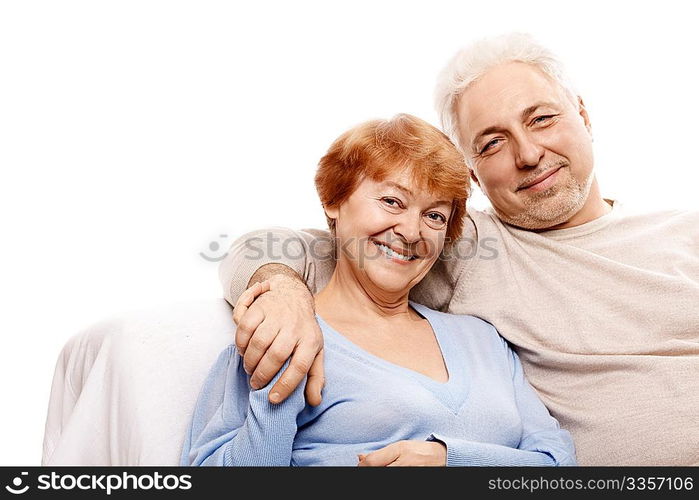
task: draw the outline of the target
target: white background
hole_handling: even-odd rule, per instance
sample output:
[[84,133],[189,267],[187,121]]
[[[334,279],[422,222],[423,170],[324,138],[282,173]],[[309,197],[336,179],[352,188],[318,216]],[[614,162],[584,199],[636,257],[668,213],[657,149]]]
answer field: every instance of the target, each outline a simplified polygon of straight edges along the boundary
[[437,124],[431,97],[435,76],[456,49],[474,39],[513,30],[530,32],[563,56],[587,104],[595,136],[596,166],[604,196],[623,200],[627,206],[650,210],[671,207],[698,208],[697,116],[699,109],[696,55],[699,37],[691,2],[435,1],[258,2],[156,1],[22,1],[0,2],[0,347],[1,420],[0,465],[39,464],[49,390],[57,355],[67,338],[103,318],[168,302],[221,296],[216,267],[198,254],[220,257],[233,236],[267,225],[325,227],[312,182],[317,161],[335,137],[357,122],[407,111]]

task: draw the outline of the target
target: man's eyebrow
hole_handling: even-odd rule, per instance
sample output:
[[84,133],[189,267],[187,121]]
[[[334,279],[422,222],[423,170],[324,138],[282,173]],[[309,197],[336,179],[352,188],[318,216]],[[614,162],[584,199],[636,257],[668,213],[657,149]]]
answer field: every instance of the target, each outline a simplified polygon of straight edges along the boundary
[[504,127],[498,126],[489,126],[478,133],[474,138],[471,144],[471,149],[476,151],[477,147],[476,146],[481,137],[498,132],[502,131]]
[[522,121],[528,117],[540,108],[543,107],[547,107],[556,109],[558,108],[554,103],[550,102],[542,101],[535,104],[526,108],[522,111],[521,115]]
[[[522,111],[521,115],[521,119],[524,120],[540,108],[543,107],[550,107],[555,109],[559,108],[554,103],[545,101],[541,101],[529,106]],[[498,132],[502,131],[504,127],[498,126],[489,126],[478,133],[474,138],[472,142],[471,147],[474,151],[476,148],[477,142],[484,136]]]

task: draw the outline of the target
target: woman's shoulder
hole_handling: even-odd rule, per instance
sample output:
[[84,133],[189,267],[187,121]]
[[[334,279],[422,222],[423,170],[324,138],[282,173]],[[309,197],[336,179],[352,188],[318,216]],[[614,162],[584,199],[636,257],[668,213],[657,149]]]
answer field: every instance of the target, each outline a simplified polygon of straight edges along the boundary
[[509,348],[506,341],[491,323],[477,316],[464,314],[455,314],[438,311],[417,303],[411,302],[411,304],[415,310],[435,325],[450,334],[454,334],[460,339],[466,341],[485,342],[490,343],[499,348]]
[[496,331],[494,326],[487,321],[474,315],[460,314],[455,314],[439,311],[418,303],[410,301],[410,304],[415,310],[428,320],[433,319],[438,320],[447,324],[447,326],[468,326],[477,330],[490,331]]

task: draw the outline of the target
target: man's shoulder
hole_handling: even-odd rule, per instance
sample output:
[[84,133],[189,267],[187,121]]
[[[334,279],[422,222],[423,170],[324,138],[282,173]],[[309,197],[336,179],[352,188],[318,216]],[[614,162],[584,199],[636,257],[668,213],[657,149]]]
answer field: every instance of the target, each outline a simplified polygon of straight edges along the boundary
[[699,210],[679,209],[670,209],[651,211],[647,211],[637,208],[624,207],[620,220],[626,227],[633,227],[667,229],[685,228],[688,230],[699,232]]
[[468,216],[474,224],[479,225],[498,225],[502,223],[493,210],[489,208],[481,209],[477,209],[472,207],[468,207],[467,210]]
[[479,257],[483,258],[483,253],[488,259],[493,250],[488,247],[489,242],[494,240],[499,241],[507,231],[503,224],[496,215],[488,211],[478,210],[469,207],[464,222],[464,227],[461,237],[456,240],[451,248],[445,250],[446,254],[455,256],[466,257],[465,261],[471,261],[473,257]]
[[313,237],[330,239],[333,235],[327,230],[320,229],[314,228],[305,228],[300,230],[300,232],[306,233],[312,235]]
[[467,210],[467,222],[464,226],[464,237],[468,237],[476,239],[482,239],[486,237],[498,235],[510,232],[511,227],[504,223],[496,214],[492,208],[478,209],[470,207]]
[[650,211],[635,207],[623,206],[623,217],[634,217],[650,219],[657,219],[688,218],[699,218],[699,210],[693,209],[685,209],[673,208]]

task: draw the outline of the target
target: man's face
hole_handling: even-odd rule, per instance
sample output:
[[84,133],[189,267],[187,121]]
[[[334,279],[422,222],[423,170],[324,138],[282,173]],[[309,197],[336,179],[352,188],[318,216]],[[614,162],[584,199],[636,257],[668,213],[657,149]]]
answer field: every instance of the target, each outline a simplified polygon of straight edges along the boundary
[[516,61],[491,68],[482,77],[467,88],[457,103],[460,139],[473,170],[474,178],[489,199],[499,217],[505,222],[528,229],[546,229],[565,223],[582,208],[587,200],[593,180],[593,159],[589,119],[581,101],[574,104],[560,85],[533,66]]

